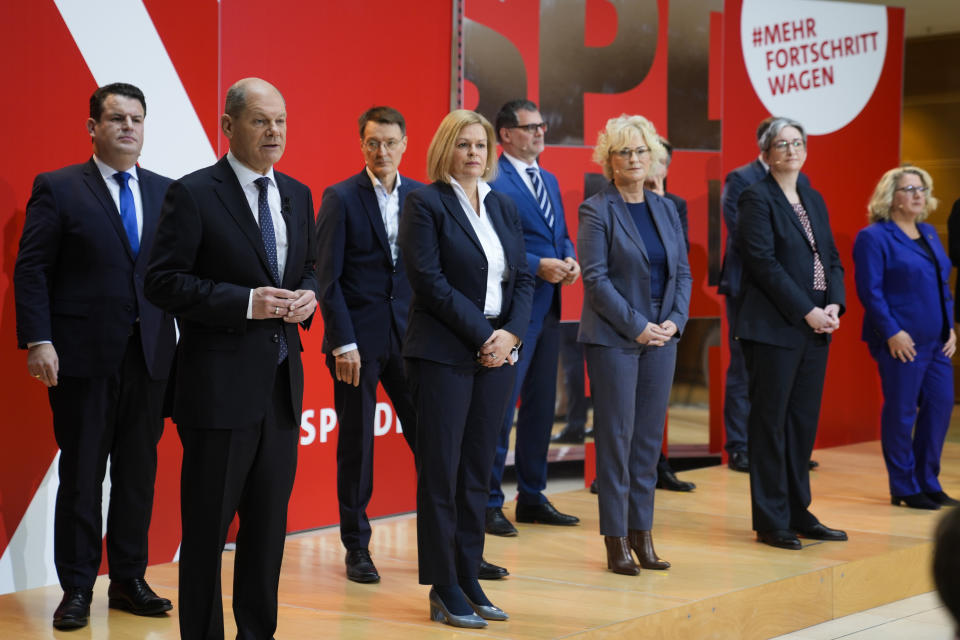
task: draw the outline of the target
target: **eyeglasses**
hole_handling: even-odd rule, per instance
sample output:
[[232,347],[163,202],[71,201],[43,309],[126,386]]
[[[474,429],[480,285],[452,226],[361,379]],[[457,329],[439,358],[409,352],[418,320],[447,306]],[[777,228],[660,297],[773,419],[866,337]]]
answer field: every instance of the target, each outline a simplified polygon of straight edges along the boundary
[[800,139],[789,141],[779,141],[771,145],[776,150],[780,152],[786,151],[788,148],[792,148],[798,151],[802,149],[805,145],[804,141]]
[[929,188],[925,186],[921,186],[909,185],[910,186],[900,187],[895,189],[895,191],[900,191],[905,192],[909,196],[913,196],[916,192],[922,195],[926,195],[929,190]]
[[535,134],[538,129],[543,131],[545,133],[548,128],[548,124],[545,122],[538,123],[533,123],[522,125],[516,125],[508,128],[515,129],[520,129],[525,131],[530,134]]
[[370,152],[376,152],[380,150],[381,146],[385,147],[387,151],[391,152],[397,149],[401,143],[401,141],[396,139],[392,139],[385,141],[381,141],[374,139],[370,139],[363,142],[363,146]]
[[648,154],[650,150],[646,147],[638,147],[636,148],[624,148],[616,150],[612,150],[610,154],[615,154],[628,161],[635,154],[641,158]]

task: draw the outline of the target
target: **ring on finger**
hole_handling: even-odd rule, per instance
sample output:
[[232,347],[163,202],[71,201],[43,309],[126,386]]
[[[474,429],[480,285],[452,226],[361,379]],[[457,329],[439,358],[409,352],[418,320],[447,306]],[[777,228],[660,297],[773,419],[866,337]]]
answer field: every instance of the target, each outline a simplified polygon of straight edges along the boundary
[[279,315],[279,306],[275,306],[275,310],[274,311],[275,315]]

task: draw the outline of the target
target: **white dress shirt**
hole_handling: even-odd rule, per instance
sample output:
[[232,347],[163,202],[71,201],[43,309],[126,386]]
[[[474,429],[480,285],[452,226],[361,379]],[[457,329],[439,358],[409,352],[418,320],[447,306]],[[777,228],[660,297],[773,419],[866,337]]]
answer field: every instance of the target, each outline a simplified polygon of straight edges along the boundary
[[[254,181],[265,176],[269,179],[267,197],[273,223],[276,242],[278,269],[281,279],[283,275],[288,251],[288,243],[287,228],[281,212],[282,205],[272,166],[264,176],[243,165],[230,151],[227,155],[227,159],[239,182],[247,201],[254,220],[259,228],[259,188]],[[252,319],[253,299],[253,290],[251,289],[248,300],[247,319]]]
[[[136,211],[138,238],[142,238],[143,222],[143,209],[141,192],[139,186],[139,182],[138,167],[135,165],[125,172],[131,176],[128,181],[128,185],[132,193]],[[119,172],[105,163],[94,154],[93,158],[104,180],[119,214],[120,210],[120,186],[116,179],[112,176]]]
[[505,254],[499,237],[488,216],[484,201],[491,188],[487,183],[481,180],[477,181],[478,198],[480,205],[480,212],[475,211],[464,189],[452,176],[449,181],[465,213],[479,240],[487,261],[487,284],[483,315],[492,317],[501,315],[503,299],[502,283],[506,274]]
[[[503,155],[515,169],[536,201],[537,197],[536,192],[527,170],[528,168],[532,168],[536,169],[539,175],[539,167],[536,161],[530,164],[512,156],[504,150]],[[541,175],[541,182],[543,180]]]

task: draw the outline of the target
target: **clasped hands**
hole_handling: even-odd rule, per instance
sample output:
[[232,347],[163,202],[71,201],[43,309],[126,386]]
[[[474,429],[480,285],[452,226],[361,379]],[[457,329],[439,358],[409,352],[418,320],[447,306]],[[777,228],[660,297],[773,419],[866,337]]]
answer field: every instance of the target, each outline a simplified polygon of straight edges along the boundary
[[678,329],[673,321],[667,320],[659,325],[651,322],[648,322],[643,332],[636,337],[635,341],[640,344],[648,346],[663,346],[677,333]]
[[480,348],[477,360],[480,365],[490,368],[496,368],[506,364],[514,365],[518,358],[512,349],[520,343],[518,337],[503,329],[496,329]]
[[835,304],[829,304],[822,308],[816,306],[804,316],[805,320],[815,333],[830,334],[839,328],[840,324],[839,317],[839,305]]
[[[887,339],[888,348],[892,357],[904,363],[911,362],[915,359],[917,352],[915,348],[915,343],[909,333],[904,330],[900,330],[891,337]],[[943,354],[948,358],[952,358],[956,350],[957,337],[954,329],[950,329],[948,340],[947,340],[942,348]]]
[[253,298],[252,313],[253,319],[262,319],[281,318],[284,322],[293,323],[300,323],[309,318],[316,308],[317,303],[315,293],[311,290],[299,290],[293,291],[272,287],[259,287],[253,290]]
[[573,284],[579,277],[581,272],[580,267],[574,258],[568,257],[563,260],[545,257],[540,259],[536,274],[537,276],[546,281],[553,284],[561,283],[565,285]]

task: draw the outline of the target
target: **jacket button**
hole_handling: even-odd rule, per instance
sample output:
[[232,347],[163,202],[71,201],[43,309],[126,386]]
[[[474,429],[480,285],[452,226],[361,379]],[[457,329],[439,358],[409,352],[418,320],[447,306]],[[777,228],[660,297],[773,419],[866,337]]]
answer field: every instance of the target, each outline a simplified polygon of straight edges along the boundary
[[277,343],[279,343],[280,339],[278,334],[273,334],[273,335],[271,338],[272,342]]

